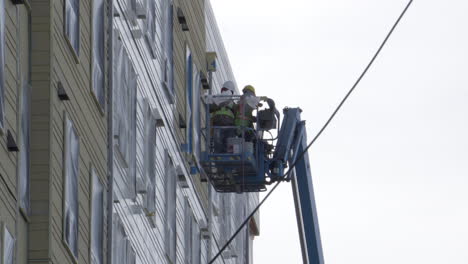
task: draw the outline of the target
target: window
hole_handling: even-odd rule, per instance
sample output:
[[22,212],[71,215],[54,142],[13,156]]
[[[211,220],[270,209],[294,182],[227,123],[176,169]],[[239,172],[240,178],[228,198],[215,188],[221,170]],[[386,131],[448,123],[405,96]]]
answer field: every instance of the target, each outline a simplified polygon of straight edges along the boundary
[[175,264],[176,256],[176,196],[176,177],[175,168],[171,158],[168,153],[166,153],[165,170],[166,179],[165,180],[165,238],[166,254],[169,260],[173,264]]
[[[245,249],[246,245],[246,241],[248,225],[245,225],[238,235],[235,240],[236,240],[236,245],[237,247],[235,248],[237,255],[237,262],[240,264],[249,263],[245,261],[246,252]],[[246,205],[247,203],[245,197],[247,197],[243,194],[239,194],[241,195],[236,195],[237,201],[235,205],[236,211],[235,220],[236,218],[236,226],[239,226],[246,217],[245,203]]]
[[195,217],[192,216],[192,248],[191,246],[192,254],[192,259],[191,264],[200,264],[201,262],[201,253],[200,238],[201,240],[200,233],[200,229],[197,222],[196,221]]
[[63,204],[64,208],[63,217],[63,238],[65,243],[72,254],[77,260],[78,256],[78,190],[79,168],[79,139],[74,128],[72,121],[65,115],[64,136],[64,199]]
[[189,204],[188,197],[185,200],[184,222],[185,221],[184,225],[185,245],[185,264],[200,264],[201,258],[200,235],[200,230]]
[[18,188],[19,190],[19,204],[21,209],[24,214],[28,215],[30,208],[30,95],[31,89],[30,85],[26,81],[23,84],[20,101],[20,135],[19,146],[20,150],[18,154],[19,162],[18,170],[19,184]]
[[1,252],[2,253],[1,258],[1,263],[4,264],[13,264],[15,259],[15,239],[6,226],[6,224],[3,224],[2,229],[3,233],[0,239],[0,245],[2,245]]
[[112,233],[112,264],[136,264],[136,254],[126,233],[122,222],[118,214],[114,214],[113,220]]
[[5,61],[5,26],[5,0],[0,0],[0,131],[4,128],[5,124],[4,123],[5,115],[4,99],[5,93],[4,95],[5,75],[4,67]]
[[164,36],[164,49],[165,53],[164,68],[163,83],[170,102],[170,103],[174,103],[174,80],[173,71],[174,73],[173,66],[173,7],[172,0],[165,0],[165,9],[164,15],[165,19]]
[[79,0],[65,0],[65,4],[64,11],[65,12],[64,17],[65,24],[64,25],[65,34],[69,42],[75,53],[76,58],[79,55],[80,37],[79,30],[80,32],[79,22],[80,24],[79,15],[80,17],[79,8]]
[[194,64],[193,70],[193,74],[194,78],[193,83],[194,83],[193,88],[192,107],[193,105],[193,145],[194,143],[193,149],[194,153],[197,158],[200,158],[201,148],[200,141],[201,143],[200,135],[201,137],[201,123],[200,125],[201,120],[200,116],[201,112],[200,95],[201,84],[200,73],[196,68]]
[[[222,204],[221,209],[222,211],[220,219],[220,228],[221,244],[225,244],[229,238],[233,235],[234,229],[236,225],[235,222],[236,217],[234,208],[236,203],[233,203],[234,194],[226,193],[221,196],[221,202]],[[227,259],[230,258],[237,257],[236,251],[237,245],[237,239],[234,239],[229,245],[223,253],[223,257]]]
[[186,121],[187,125],[186,132],[186,146],[185,150],[189,153],[192,153],[193,135],[193,122],[192,118],[193,96],[193,68],[192,55],[190,49],[186,45],[186,56],[185,63],[186,61],[185,70],[185,76],[186,84],[185,82],[186,94]]
[[[156,194],[155,189],[156,179],[155,164],[156,154],[155,150],[156,146],[156,120],[152,109],[149,104],[149,102],[145,99],[143,104],[145,109],[144,114],[144,140],[143,144],[144,148],[144,169],[143,173],[146,196],[145,197],[145,209],[148,217],[154,216],[156,208]],[[152,218],[154,224],[155,219]]]
[[90,250],[92,264],[103,264],[103,244],[104,222],[104,212],[105,208],[104,203],[104,189],[102,184],[98,176],[93,168],[91,168],[91,208],[91,228],[90,232],[91,244],[91,252]]
[[135,198],[136,196],[136,133],[136,104],[137,76],[127,53],[121,41],[117,37],[114,41],[115,62],[113,67],[114,75],[113,104],[116,106],[113,114],[114,126],[114,137],[116,140],[117,156],[122,166],[126,168],[126,175],[122,175],[121,180],[124,181],[120,186],[127,186],[125,191],[126,198]]
[[92,61],[92,90],[98,103],[102,110],[104,110],[105,104],[105,79],[104,75],[105,47],[104,39],[105,35],[104,30],[104,21],[105,17],[104,0],[93,0],[93,26]]
[[154,59],[156,57],[155,50],[154,52],[156,33],[156,23],[155,25],[156,11],[155,0],[146,0],[146,14],[145,33],[145,37],[151,53]]
[[192,231],[193,233],[192,226],[192,214],[190,206],[188,200],[187,196],[185,199],[184,210],[184,243],[185,259],[185,263],[187,264],[191,264],[192,258]]

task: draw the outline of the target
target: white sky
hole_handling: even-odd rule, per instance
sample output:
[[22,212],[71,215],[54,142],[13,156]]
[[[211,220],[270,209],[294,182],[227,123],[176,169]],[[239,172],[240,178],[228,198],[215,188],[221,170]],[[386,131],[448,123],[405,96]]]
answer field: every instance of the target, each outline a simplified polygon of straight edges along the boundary
[[[376,62],[333,122],[317,142],[310,152],[323,246],[326,263],[361,264],[468,263],[468,2],[464,0],[415,1]],[[249,83],[255,86],[258,94],[274,98],[279,106],[302,107],[303,119],[307,120],[309,139],[317,132],[364,68],[407,2],[402,0],[288,0],[211,0],[239,87]],[[302,263],[290,185],[284,182],[261,209],[261,236],[255,239],[254,256],[255,263]]]

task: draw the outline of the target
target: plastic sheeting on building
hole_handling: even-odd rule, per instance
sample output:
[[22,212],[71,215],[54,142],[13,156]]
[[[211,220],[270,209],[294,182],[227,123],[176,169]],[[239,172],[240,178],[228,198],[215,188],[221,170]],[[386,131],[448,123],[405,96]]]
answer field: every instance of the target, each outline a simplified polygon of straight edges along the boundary
[[15,249],[15,239],[6,227],[5,225],[3,228],[3,250],[2,248],[3,254],[3,264],[12,264],[14,263]]
[[113,67],[114,75],[113,90],[114,94],[113,96],[114,100],[113,104],[115,108],[113,115],[114,123],[114,136],[116,140],[117,149],[116,154],[121,157],[122,163],[120,167],[125,168],[125,174],[119,173],[122,177],[123,184],[120,185],[120,188],[126,188],[121,190],[124,198],[132,199],[136,197],[136,111],[136,104],[137,76],[126,51],[118,36],[117,32],[113,42],[114,46],[115,62]]
[[144,106],[144,119],[144,133],[143,144],[144,152],[143,154],[144,170],[142,182],[144,184],[143,188],[146,193],[145,202],[145,207],[147,211],[147,214],[151,216],[155,214],[156,208],[156,170],[155,166],[156,152],[156,119],[151,108],[147,99],[145,99],[143,104]]
[[200,100],[201,84],[200,73],[194,64],[194,72],[193,77],[194,75],[193,88],[193,102],[192,106],[193,110],[193,124],[194,122],[193,129],[193,145],[194,143],[193,152],[199,161],[201,157],[201,120],[200,113],[201,115]]
[[79,162],[79,140],[71,120],[66,117],[65,124],[65,145],[64,149],[65,153],[64,170],[65,189],[64,200],[64,239],[73,254],[77,259],[78,255],[78,184]]
[[165,58],[164,59],[164,83],[166,83],[166,88],[169,95],[169,101],[173,102],[175,94],[174,83],[174,75],[173,42],[173,5],[172,0],[163,0],[164,29],[164,33],[163,38]]
[[104,39],[105,35],[104,30],[104,23],[105,15],[104,4],[104,0],[93,0],[93,62],[92,88],[95,95],[100,106],[104,109],[105,103],[105,83],[104,72],[105,44]]
[[19,191],[19,202],[20,208],[24,209],[24,213],[29,214],[30,206],[30,97],[31,87],[25,80],[23,87],[21,95],[20,104],[21,109],[20,116],[20,138],[19,142],[20,146],[19,159],[19,171],[18,175],[19,179],[18,185]]
[[4,68],[5,60],[5,0],[0,0],[0,128],[4,128],[4,122],[5,116],[4,111],[5,91],[4,93],[5,77],[5,72]]
[[189,198],[185,197],[184,204],[184,242],[185,264],[191,264],[192,262],[192,246],[191,248],[192,242],[192,234],[193,230],[192,223],[192,214],[188,199]]
[[79,54],[80,38],[79,15],[79,0],[65,0],[65,33],[69,40],[71,45],[77,54]]
[[151,53],[154,59],[156,55],[154,51],[156,34],[156,22],[155,24],[156,16],[156,7],[155,0],[146,0],[146,22],[144,25],[144,34],[150,48]]
[[136,264],[136,254],[133,248],[132,249],[131,243],[127,236],[122,222],[118,214],[114,214],[113,218],[112,235],[112,264]]
[[199,226],[194,216],[192,216],[192,259],[191,264],[200,264],[201,262],[201,247],[200,242],[201,244],[200,230]]
[[103,231],[104,221],[104,212],[105,208],[104,203],[104,190],[103,186],[96,173],[94,169],[91,169],[92,185],[92,198],[91,231],[91,256],[92,264],[103,264],[103,237],[104,229]]
[[168,153],[166,153],[165,169],[166,173],[165,186],[165,226],[166,230],[165,235],[166,239],[165,244],[166,248],[165,249],[172,263],[175,263],[176,257],[176,173],[174,165]]

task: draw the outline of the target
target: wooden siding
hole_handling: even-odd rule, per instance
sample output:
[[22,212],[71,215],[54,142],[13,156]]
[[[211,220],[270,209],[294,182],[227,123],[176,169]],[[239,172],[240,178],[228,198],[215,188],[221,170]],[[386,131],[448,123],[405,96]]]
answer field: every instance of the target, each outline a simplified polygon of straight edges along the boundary
[[[80,141],[79,164],[78,197],[79,202],[78,211],[78,263],[90,263],[90,198],[91,184],[89,175],[92,166],[104,185],[104,189],[107,190],[107,117],[101,113],[100,108],[91,91],[91,25],[92,1],[80,0],[80,51],[77,63],[74,57],[73,51],[67,42],[64,31],[63,1],[52,1],[51,12],[51,78],[50,89],[51,93],[50,102],[50,148],[50,189],[50,237],[51,241],[50,258],[56,263],[73,263],[73,258],[63,242],[63,210],[62,206],[63,194],[63,132],[64,112],[73,123]],[[62,83],[71,101],[60,101],[55,94],[58,81]],[[104,237],[106,237],[106,225],[103,226]],[[103,257],[107,250],[104,246]]]
[[[78,206],[79,231],[78,236],[78,263],[90,263],[90,193],[91,189],[90,176],[90,168],[93,167],[107,190],[107,117],[101,111],[91,91],[91,1],[80,0],[80,54],[77,61],[73,56],[72,50],[65,37],[63,22],[63,1],[40,1],[32,1],[33,16],[32,21],[33,48],[32,61],[33,66],[32,77],[33,88],[32,99],[32,152],[31,167],[33,176],[31,180],[33,186],[42,186],[36,190],[34,187],[31,196],[33,210],[30,227],[30,259],[56,263],[74,263],[71,255],[63,242],[63,156],[64,147],[63,127],[65,112],[73,123],[79,137],[80,147],[79,157]],[[57,82],[61,82],[71,101],[61,101],[57,96]],[[106,224],[103,229],[106,238]],[[108,249],[104,247],[103,257]]]
[[32,41],[36,44],[32,46],[32,72],[31,115],[31,203],[32,209],[29,228],[29,260],[43,260],[43,263],[48,263],[50,242],[49,235],[49,188],[50,181],[49,176],[50,168],[49,163],[50,151],[50,140],[49,136],[50,132],[50,67],[50,1],[44,0],[38,0],[31,3],[34,12],[32,15]]
[[5,8],[4,12],[5,16],[5,42],[3,42],[5,54],[5,64],[4,71],[5,75],[4,89],[5,117],[3,131],[0,131],[0,222],[5,223],[7,228],[17,240],[16,247],[16,259],[17,263],[25,263],[27,254],[27,223],[24,218],[19,212],[19,200],[17,184],[18,180],[18,152],[9,152],[7,149],[7,143],[6,136],[8,130],[12,134],[19,148],[19,151],[26,151],[19,146],[20,140],[20,109],[19,98],[21,95],[21,89],[28,81],[30,64],[29,63],[29,42],[28,36],[29,32],[28,9],[25,5],[16,6],[10,1],[4,1]]

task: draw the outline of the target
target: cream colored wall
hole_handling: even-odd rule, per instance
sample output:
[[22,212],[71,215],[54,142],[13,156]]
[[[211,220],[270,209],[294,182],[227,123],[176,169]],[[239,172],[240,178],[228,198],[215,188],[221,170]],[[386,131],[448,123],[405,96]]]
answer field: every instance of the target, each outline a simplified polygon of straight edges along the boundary
[[[30,258],[48,260],[54,263],[73,263],[73,259],[63,242],[63,166],[64,138],[63,134],[65,113],[72,121],[79,137],[80,146],[79,157],[79,174],[78,189],[79,211],[78,263],[89,263],[90,225],[90,168],[93,167],[103,183],[107,182],[107,116],[100,111],[90,87],[91,81],[91,0],[80,0],[80,53],[76,59],[64,33],[63,1],[33,1],[33,42],[37,44],[33,48],[33,81],[32,110],[33,114],[32,133],[32,184],[43,187],[32,191],[33,208],[38,210],[32,214],[30,249]],[[61,102],[57,96],[57,82],[62,83],[71,100]]]
[[34,11],[31,18],[32,26],[32,40],[34,44],[32,48],[32,82],[31,105],[31,207],[34,208],[31,213],[29,228],[29,259],[38,261],[38,263],[49,263],[49,253],[48,251],[50,243],[49,232],[49,191],[50,180],[49,176],[50,170],[49,158],[50,142],[50,97],[51,93],[50,88],[50,1],[46,0],[39,0],[31,2],[31,7]]
[[[50,112],[50,144],[51,148],[50,155],[50,224],[51,248],[50,257],[54,263],[72,263],[72,258],[63,242],[63,210],[62,206],[63,200],[63,156],[64,138],[63,133],[64,113],[71,119],[78,135],[80,144],[79,159],[79,170],[78,193],[79,206],[78,213],[79,218],[78,237],[78,263],[90,263],[89,251],[90,239],[90,170],[92,165],[102,182],[106,182],[107,172],[107,116],[102,114],[91,90],[91,26],[92,0],[80,0],[80,48],[78,60],[76,60],[64,34],[63,1],[53,1],[51,8],[51,55]],[[62,83],[70,98],[70,101],[60,101],[55,94],[58,81]],[[103,184],[107,190],[107,184]]]
[[[5,90],[5,120],[4,127],[0,133],[0,213],[0,222],[4,223],[11,234],[17,239],[16,246],[16,263],[26,263],[27,248],[27,223],[25,218],[19,213],[17,181],[18,181],[18,153],[7,151],[7,132],[9,130],[18,145],[19,143],[19,126],[20,110],[19,99],[23,85],[28,82],[29,69],[28,14],[28,7],[24,5],[15,6],[11,1],[5,1],[5,76],[5,81],[4,86]],[[25,151],[23,148],[19,151]]]

